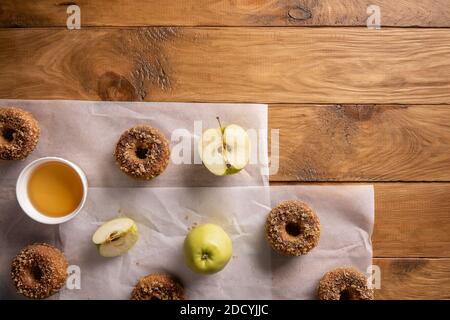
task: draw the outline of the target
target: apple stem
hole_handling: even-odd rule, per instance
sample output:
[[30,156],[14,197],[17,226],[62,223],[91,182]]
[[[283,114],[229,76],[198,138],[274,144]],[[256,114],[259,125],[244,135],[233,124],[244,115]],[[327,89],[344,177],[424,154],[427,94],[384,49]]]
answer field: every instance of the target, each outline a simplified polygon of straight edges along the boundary
[[222,132],[223,130],[223,129],[220,119],[221,118],[217,116],[216,118],[219,124],[219,126],[221,130]]

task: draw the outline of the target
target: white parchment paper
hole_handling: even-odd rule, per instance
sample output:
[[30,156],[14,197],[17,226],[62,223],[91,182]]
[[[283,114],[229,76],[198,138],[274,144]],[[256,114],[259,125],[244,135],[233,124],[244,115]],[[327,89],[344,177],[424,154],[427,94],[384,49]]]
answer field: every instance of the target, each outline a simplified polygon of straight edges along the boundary
[[272,253],[273,294],[275,299],[290,299],[294,297],[300,299],[310,299],[316,297],[318,283],[323,274],[337,267],[348,266],[355,267],[365,274],[372,263],[372,249],[371,238],[374,221],[374,193],[373,186],[356,185],[322,186],[299,186],[283,186],[271,187],[271,202],[273,207],[283,200],[290,200],[295,199],[303,201],[311,206],[317,214],[321,223],[321,236],[318,246],[306,255],[296,258],[283,257],[277,254]]
[[[372,249],[370,240],[374,216],[374,196],[372,186],[292,186],[268,187],[266,178],[259,171],[267,165],[261,164],[252,166],[236,176],[219,178],[211,175],[200,165],[175,166],[171,163],[164,174],[149,183],[139,183],[123,174],[116,168],[112,158],[112,150],[121,132],[135,123],[148,123],[160,127],[168,136],[175,127],[187,127],[197,118],[212,117],[210,125],[215,126],[215,115],[248,128],[262,128],[267,132],[267,110],[265,106],[253,105],[211,105],[138,103],[119,103],[64,101],[0,101],[0,105],[10,104],[28,109],[40,120],[43,131],[38,150],[24,162],[0,162],[0,299],[19,299],[10,281],[10,262],[21,248],[35,242],[47,242],[62,248],[70,264],[78,266],[81,271],[81,289],[70,290],[66,288],[53,298],[66,299],[127,299],[138,278],[153,272],[166,271],[178,277],[185,285],[188,299],[315,299],[317,283],[324,272],[338,266],[351,265],[364,272],[371,263]],[[49,226],[34,222],[21,212],[15,197],[14,183],[21,169],[32,159],[49,155],[62,156],[77,163],[87,172],[90,186],[86,207],[75,219],[59,226]],[[300,199],[306,202],[317,212],[322,224],[322,233],[319,246],[306,256],[288,259],[272,252],[264,237],[264,223],[269,210],[281,200]],[[232,236],[234,249],[233,258],[224,270],[212,276],[203,276],[192,273],[183,263],[182,244],[189,227],[196,223],[218,223]],[[100,257],[91,240],[92,234],[99,225],[108,220],[121,215],[129,216],[137,222],[141,237],[136,246],[125,255],[111,259]],[[261,145],[267,148],[266,138]]]
[[[81,290],[63,290],[57,298],[66,299],[127,299],[138,278],[153,272],[166,271],[176,276],[184,283],[189,299],[316,299],[317,284],[324,273],[338,266],[353,266],[365,273],[371,264],[372,255],[371,238],[374,215],[374,195],[372,186],[271,186],[270,193],[268,187],[188,188],[91,188],[87,204],[82,213],[73,220],[58,227],[41,225],[32,221],[22,213],[16,203],[13,189],[2,189],[0,201],[1,211],[1,249],[0,298],[18,298],[9,280],[9,263],[17,251],[31,242],[43,241],[55,244],[63,249],[70,264],[79,266],[81,271]],[[319,245],[307,255],[299,257],[284,257],[271,250],[264,237],[264,222],[270,209],[282,200],[298,199],[307,202],[316,212],[320,218],[322,230]],[[207,222],[219,224],[229,233],[233,241],[234,253],[229,265],[220,273],[210,276],[195,275],[185,265],[183,259],[182,244],[189,227],[195,224]],[[137,222],[141,237],[137,245],[125,255],[117,258],[102,258],[91,241],[92,234],[101,223],[121,215],[129,216]]]
[[[316,297],[317,284],[324,273],[338,266],[354,266],[364,273],[371,264],[372,255],[371,236],[373,221],[373,188],[369,186],[286,186],[272,188],[270,194],[265,187],[201,188],[107,189],[94,189],[91,198],[81,222],[74,220],[61,227],[62,240],[67,255],[72,258],[71,262],[83,266],[89,266],[89,273],[83,276],[82,291],[68,290],[62,292],[61,298],[107,298],[122,299],[128,297],[137,279],[143,275],[156,271],[166,271],[178,276],[185,285],[189,299],[312,299]],[[310,254],[300,257],[284,257],[274,253],[266,243],[264,231],[265,220],[270,208],[270,195],[272,207],[284,200],[298,199],[307,202],[317,213],[321,222],[322,233],[319,245]],[[233,258],[224,271],[212,276],[201,276],[193,274],[183,262],[182,243],[189,227],[193,225],[208,222],[219,224],[231,235],[234,247]],[[78,246],[69,245],[83,239],[88,239],[99,225],[117,213],[128,215],[138,222],[142,236],[137,246],[127,256],[113,260],[100,257],[89,240]],[[108,204],[98,208],[97,202]]]
[[[19,170],[32,160],[46,156],[59,156],[72,161],[79,165],[86,173],[91,187],[136,187],[141,186],[152,187],[207,186],[259,186],[268,184],[267,176],[260,173],[267,165],[267,105],[255,104],[204,104],[182,103],[111,102],[24,100],[0,100],[0,106],[16,106],[31,111],[40,124],[41,136],[37,148],[26,160],[7,164],[0,162],[1,186],[14,186]],[[218,127],[216,116],[220,118],[223,125],[234,123],[256,133],[257,139],[252,145],[253,161],[237,175],[223,177],[219,179],[205,170],[201,162],[193,164],[198,155],[197,146],[198,138],[202,131],[197,136],[193,125],[200,124],[203,129]],[[138,181],[130,178],[126,179],[114,162],[113,154],[116,143],[124,131],[137,124],[147,124],[160,129],[171,142],[172,153],[171,162],[162,175],[150,181]],[[186,139],[191,159],[188,164],[174,164],[174,158],[179,159],[177,146],[182,139]],[[184,132],[188,138],[181,138],[176,134]]]
[[[60,227],[61,238],[65,252],[71,263],[79,265],[82,271],[82,290],[66,290],[61,293],[61,298],[66,299],[80,298],[121,299],[129,298],[132,288],[140,277],[156,271],[166,271],[178,277],[185,286],[189,299],[271,299],[270,252],[265,244],[263,225],[267,210],[265,206],[269,201],[269,194],[266,187],[234,187],[232,188],[152,188],[116,189],[96,188],[91,190],[90,200],[82,215]],[[226,268],[219,273],[209,276],[195,274],[185,265],[182,248],[185,236],[192,224],[213,223],[221,225],[233,240],[233,256]],[[95,247],[91,242],[92,234],[102,222],[123,213],[137,222],[141,237],[137,245],[122,257],[111,259],[100,257]]]

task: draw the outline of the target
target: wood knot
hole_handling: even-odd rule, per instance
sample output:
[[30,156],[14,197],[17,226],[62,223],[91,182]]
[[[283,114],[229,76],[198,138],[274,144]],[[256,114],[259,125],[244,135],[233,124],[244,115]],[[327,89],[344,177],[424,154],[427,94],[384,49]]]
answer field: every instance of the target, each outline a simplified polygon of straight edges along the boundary
[[293,8],[289,9],[288,14],[289,18],[296,20],[307,20],[311,18],[312,16],[312,12],[307,8],[301,7],[300,6]]
[[134,87],[130,82],[130,81],[123,76],[110,71],[103,74],[100,78],[98,82],[98,93],[101,99],[107,101],[135,101],[140,99]]

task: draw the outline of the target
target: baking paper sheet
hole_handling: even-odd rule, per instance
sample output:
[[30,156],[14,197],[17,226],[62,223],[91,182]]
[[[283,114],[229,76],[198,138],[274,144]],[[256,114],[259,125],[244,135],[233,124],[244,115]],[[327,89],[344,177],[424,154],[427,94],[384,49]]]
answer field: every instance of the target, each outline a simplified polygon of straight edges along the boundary
[[[1,209],[1,249],[0,298],[18,298],[9,279],[9,263],[18,250],[30,243],[44,241],[55,244],[63,249],[70,263],[81,268],[81,290],[62,290],[59,299],[127,299],[137,280],[148,273],[166,271],[176,275],[184,283],[189,299],[315,299],[318,281],[324,273],[338,266],[353,266],[365,273],[370,265],[372,257],[371,236],[374,214],[372,186],[308,186],[271,187],[269,195],[268,187],[190,188],[90,188],[87,205],[82,213],[73,220],[58,227],[43,225],[34,222],[23,214],[16,203],[13,189],[2,189],[0,204]],[[322,231],[319,245],[307,255],[293,258],[281,256],[271,250],[264,237],[264,223],[270,208],[281,201],[297,199],[307,202],[317,213],[321,222]],[[189,227],[196,223],[214,222],[224,227],[233,239],[234,253],[229,265],[220,273],[210,276],[195,275],[186,267],[183,260],[182,243]],[[141,237],[137,245],[127,255],[111,259],[100,257],[95,246],[91,242],[92,233],[102,223],[121,214],[136,219]]]
[[[121,132],[137,121],[162,124],[161,119],[167,119],[168,127],[162,129],[168,134],[172,128],[190,123],[196,116],[223,114],[235,106],[201,105],[202,111],[193,116],[195,105],[100,103],[69,101],[37,102],[9,101],[8,104],[24,107],[35,113],[44,130],[38,149],[29,160],[22,162],[0,162],[0,292],[0,299],[19,299],[10,281],[10,262],[19,250],[30,243],[47,242],[60,247],[65,253],[70,265],[79,266],[81,273],[81,289],[66,289],[52,298],[61,299],[127,299],[139,278],[152,272],[165,271],[172,273],[184,283],[189,299],[315,299],[318,282],[323,273],[335,267],[349,265],[365,272],[371,263],[372,249],[370,241],[374,216],[373,186],[292,186],[268,187],[266,177],[261,176],[260,169],[265,165],[257,165],[234,177],[213,177],[203,168],[178,168],[171,164],[164,174],[148,184],[137,183],[119,171],[112,162],[112,148]],[[14,183],[20,170],[31,160],[45,155],[59,155],[78,163],[87,173],[91,187],[85,208],[75,219],[59,226],[44,225],[33,221],[21,212],[15,197]],[[317,212],[323,227],[319,246],[306,256],[287,258],[272,252],[264,237],[265,219],[272,206],[283,200],[300,199],[306,202]],[[196,223],[219,223],[232,237],[234,250],[232,259],[224,270],[212,276],[195,275],[185,266],[182,253],[182,243],[189,227]],[[121,215],[136,219],[141,237],[137,245],[126,255],[110,259],[100,257],[91,241],[92,234],[101,223]],[[240,106],[238,114],[231,122],[263,127],[267,131],[267,111],[264,106]],[[245,123],[242,108],[246,107],[252,116]],[[155,120],[150,110],[155,110],[162,117]],[[172,115],[177,124],[170,128]]]
[[296,258],[283,257],[277,254],[272,253],[273,297],[277,299],[289,299],[293,297],[301,299],[310,299],[316,297],[317,286],[322,275],[336,267],[349,266],[355,267],[364,273],[369,273],[368,269],[372,264],[372,249],[371,238],[374,221],[374,195],[373,186],[356,185],[322,186],[299,186],[283,186],[271,187],[271,202],[273,207],[283,200],[297,199],[309,204],[316,211],[321,223],[321,234],[319,245],[306,255]]
[[[40,124],[41,136],[37,148],[26,160],[7,164],[0,162],[1,186],[14,186],[18,172],[28,163],[43,156],[59,156],[74,162],[82,168],[87,175],[90,187],[133,187],[144,186],[148,187],[211,186],[259,186],[268,184],[267,176],[260,171],[267,168],[267,105],[255,104],[214,104],[123,102],[54,101],[0,100],[0,106],[16,106],[31,111]],[[113,153],[117,142],[124,131],[137,124],[147,124],[160,129],[171,142],[172,155],[170,164],[161,176],[150,181],[139,181],[132,179],[125,179],[123,174],[114,162]],[[192,164],[198,155],[197,147],[199,135],[194,128],[196,124],[204,129],[219,127],[216,117],[220,118],[223,125],[235,123],[254,133],[256,138],[252,146],[252,162],[239,174],[218,179],[204,168],[200,161],[196,164]],[[189,164],[175,164],[180,158],[176,146],[181,142],[191,147]],[[176,135],[181,134],[183,138]]]
[[[178,277],[186,287],[186,295],[191,299],[262,299],[271,297],[270,258],[270,253],[264,241],[264,231],[261,227],[264,223],[266,209],[264,205],[269,202],[269,194],[264,187],[241,187],[237,188],[165,188],[113,189],[97,188],[91,190],[90,200],[82,216],[61,226],[61,239],[67,256],[71,262],[80,266],[82,273],[82,290],[66,290],[61,293],[62,299],[94,299],[129,299],[132,288],[139,278],[152,272],[165,271]],[[225,269],[219,273],[208,276],[195,274],[185,265],[182,247],[185,236],[192,224],[213,223],[221,225],[233,240],[233,257]],[[104,221],[121,214],[132,218],[137,222],[141,237],[138,243],[127,255],[115,259],[101,258],[91,242],[92,233]]]

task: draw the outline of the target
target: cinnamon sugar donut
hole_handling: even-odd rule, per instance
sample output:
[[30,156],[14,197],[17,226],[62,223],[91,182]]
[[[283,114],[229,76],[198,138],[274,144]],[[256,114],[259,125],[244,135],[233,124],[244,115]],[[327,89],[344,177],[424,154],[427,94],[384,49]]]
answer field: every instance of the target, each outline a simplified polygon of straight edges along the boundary
[[67,276],[67,270],[68,264],[63,254],[59,249],[47,244],[34,244],[28,246],[18,253],[12,262],[11,273],[12,280],[17,292],[29,298],[36,299],[44,299],[54,294],[64,286]]
[[140,125],[131,128],[124,132],[117,143],[114,155],[117,163],[123,172],[135,178],[147,180],[151,179],[161,174],[166,168],[169,162],[170,154],[169,143],[164,134],[157,129],[146,125]]
[[311,208],[303,202],[295,200],[291,200],[282,202],[272,209],[267,218],[265,227],[267,240],[275,251],[288,256],[298,256],[306,254],[318,244],[320,236],[320,222],[317,216]]
[[320,281],[318,289],[318,295],[320,300],[374,300],[374,290],[368,287],[366,276],[354,268],[346,268],[337,268],[325,274]]
[[30,112],[15,107],[0,107],[0,160],[21,160],[26,158],[35,148],[38,142],[40,134],[40,129],[37,121]]
[[139,280],[134,289],[131,296],[131,300],[184,300],[184,289],[180,282],[171,276],[166,274],[158,273],[154,273],[156,274],[151,274],[144,277]]

